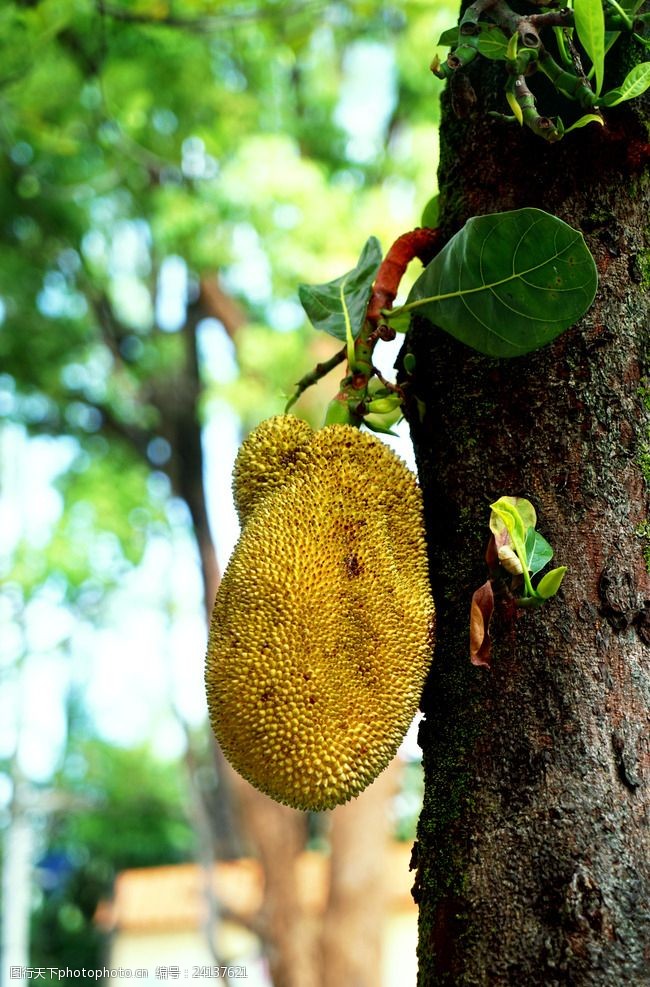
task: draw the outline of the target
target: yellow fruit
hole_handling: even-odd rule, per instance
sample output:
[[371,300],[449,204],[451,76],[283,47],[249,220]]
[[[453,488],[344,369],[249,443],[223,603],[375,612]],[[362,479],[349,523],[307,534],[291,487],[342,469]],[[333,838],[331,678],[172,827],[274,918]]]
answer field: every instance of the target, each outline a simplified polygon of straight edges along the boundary
[[212,617],[206,673],[207,694],[213,728],[226,756],[243,777],[275,799],[301,809],[325,809],[347,800],[371,783],[393,757],[416,711],[431,656],[434,610],[429,587],[420,493],[412,473],[384,443],[347,425],[332,425],[314,433],[300,420],[284,415],[262,423],[244,443],[235,467],[235,495],[244,528],[219,590]]
[[257,502],[286,482],[300,458],[300,453],[311,440],[313,433],[309,425],[302,420],[287,415],[274,417],[262,422],[248,437],[241,449],[235,463],[233,481],[233,492],[235,505],[241,525],[245,524]]

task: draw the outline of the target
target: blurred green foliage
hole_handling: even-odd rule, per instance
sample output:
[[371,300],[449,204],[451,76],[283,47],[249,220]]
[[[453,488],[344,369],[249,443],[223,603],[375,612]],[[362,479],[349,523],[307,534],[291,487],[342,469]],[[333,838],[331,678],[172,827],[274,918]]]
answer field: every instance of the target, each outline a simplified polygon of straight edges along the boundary
[[[324,279],[350,261],[371,231],[387,242],[415,222],[431,181],[437,85],[427,71],[430,49],[449,10],[409,0],[374,5],[360,2],[226,5],[175,3],[104,4],[90,0],[45,0],[35,4],[9,3],[0,13],[0,212],[0,290],[4,316],[0,338],[2,370],[16,381],[21,395],[37,392],[46,399],[27,413],[18,396],[11,401],[13,415],[42,430],[73,432],[81,441],[103,424],[157,423],[153,382],[168,380],[179,360],[179,336],[162,330],[155,312],[165,258],[180,257],[188,270],[190,297],[200,276],[223,272],[227,289],[266,330],[305,329],[294,303],[297,283]],[[377,115],[365,146],[356,148],[352,125],[342,126],[345,93],[357,120]],[[384,94],[377,106],[357,104],[377,87]],[[359,89],[359,71],[371,73],[376,62],[377,78]],[[299,377],[310,363],[307,350],[295,370]],[[255,407],[243,408],[245,415],[257,418]]]
[[46,849],[39,860],[36,874],[37,902],[32,918],[31,954],[33,966],[77,969],[102,965],[105,932],[95,922],[99,901],[110,898],[114,878],[121,869],[175,863],[192,857],[195,836],[182,808],[189,797],[174,766],[159,761],[143,746],[129,750],[114,747],[82,731],[80,737],[73,741],[53,781],[59,807],[49,814],[43,839]]
[[[419,222],[420,210],[433,193],[439,84],[427,70],[437,37],[453,17],[456,3],[419,0],[301,0],[222,3],[200,0],[11,0],[0,7],[0,435],[50,436],[61,446],[57,511],[46,537],[27,526],[0,556],[0,606],[21,629],[11,656],[3,658],[3,675],[17,680],[30,657],[29,603],[52,592],[74,617],[96,624],[105,618],[105,596],[141,561],[150,539],[170,533],[169,497],[188,489],[187,435],[196,414],[204,424],[225,408],[238,416],[243,431],[282,408],[295,380],[338,347],[308,327],[297,301],[298,282],[324,282],[350,268],[370,233],[384,245]],[[67,860],[66,881],[42,893],[33,924],[34,958],[45,965],[99,965],[101,944],[91,919],[117,868],[181,859],[191,854],[190,828],[178,807],[183,803],[179,773],[157,767],[146,750],[124,751],[99,740],[83,717],[69,720],[66,749],[49,787],[80,803],[78,809],[48,814],[40,835],[43,854]],[[303,398],[297,412],[319,423],[333,384],[326,381]],[[216,285],[232,319],[223,329],[201,291],[205,284]],[[3,778],[13,783],[16,755],[2,763]],[[0,481],[8,478],[13,464],[4,461]],[[56,653],[69,654],[64,640]]]

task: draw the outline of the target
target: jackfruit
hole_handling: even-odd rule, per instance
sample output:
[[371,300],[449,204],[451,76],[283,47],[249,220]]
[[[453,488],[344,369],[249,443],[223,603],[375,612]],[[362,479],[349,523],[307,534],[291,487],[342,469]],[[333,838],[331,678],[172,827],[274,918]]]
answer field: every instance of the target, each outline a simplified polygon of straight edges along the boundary
[[264,421],[244,442],[235,465],[234,490],[243,530],[219,589],[212,616],[206,670],[206,686],[212,726],[226,756],[247,780],[276,800],[301,809],[324,810],[346,801],[368,786],[392,759],[417,709],[433,645],[434,609],[430,593],[420,494],[414,475],[383,442],[348,425],[331,425],[313,433],[305,423],[288,415]]
[[301,452],[313,436],[312,428],[304,421],[288,415],[275,417],[262,422],[248,437],[241,450],[235,463],[233,482],[234,501],[240,524],[244,525],[258,501],[286,482],[300,459]]

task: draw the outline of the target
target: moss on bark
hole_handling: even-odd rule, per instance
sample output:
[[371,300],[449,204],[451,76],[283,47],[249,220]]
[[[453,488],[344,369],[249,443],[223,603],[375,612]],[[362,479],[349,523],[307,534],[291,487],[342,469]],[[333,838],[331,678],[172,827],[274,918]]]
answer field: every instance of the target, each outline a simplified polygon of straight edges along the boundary
[[[438,616],[436,659],[422,702],[426,717],[421,729],[425,766],[425,798],[414,858],[417,868],[415,893],[420,905],[420,985],[572,985],[578,987],[647,983],[650,951],[650,836],[648,800],[650,769],[647,711],[650,706],[650,585],[639,531],[648,526],[648,492],[640,459],[649,434],[650,410],[639,398],[639,388],[650,373],[649,291],[643,272],[648,249],[647,220],[650,197],[647,138],[648,98],[608,114],[608,128],[585,128],[555,146],[482,115],[500,87],[494,65],[472,68],[478,115],[473,121],[453,119],[445,96],[439,177],[443,230],[450,236],[471,215],[525,206],[544,208],[583,230],[599,267],[600,287],[595,305],[585,319],[546,349],[513,361],[494,361],[480,356],[422,322],[414,325],[407,343],[417,358],[413,390],[427,412],[410,418],[427,515],[432,581]],[[504,494],[525,495],[537,506],[541,530],[570,568],[562,594],[540,611],[496,615],[493,671],[471,667],[468,656],[468,623],[471,594],[485,579],[484,551],[490,502]]]

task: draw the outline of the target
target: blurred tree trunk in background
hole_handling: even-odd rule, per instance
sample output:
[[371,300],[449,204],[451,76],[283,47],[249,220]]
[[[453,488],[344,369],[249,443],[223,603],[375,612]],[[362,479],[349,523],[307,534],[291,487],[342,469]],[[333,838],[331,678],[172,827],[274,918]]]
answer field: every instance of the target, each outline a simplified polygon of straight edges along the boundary
[[29,925],[32,902],[32,864],[34,841],[33,825],[29,817],[29,795],[13,757],[12,774],[15,788],[9,810],[3,850],[2,891],[3,915],[0,948],[0,987],[7,987],[11,984],[21,987],[26,983],[26,977],[10,975],[10,967],[18,967],[22,970],[29,966]]
[[[436,658],[424,699],[425,798],[416,847],[416,896],[420,906],[420,985],[570,985],[577,987],[648,983],[650,964],[650,828],[649,824],[650,582],[647,569],[649,408],[646,391],[650,352],[648,264],[650,192],[647,97],[607,113],[607,127],[589,126],[550,146],[524,129],[491,120],[485,110],[502,99],[500,72],[492,63],[471,68],[478,101],[473,119],[455,120],[445,94],[440,173],[441,224],[448,238],[471,216],[532,205],[554,213],[584,233],[599,268],[600,286],[595,304],[583,321],[544,350],[514,360],[489,360],[423,324],[415,325],[407,344],[416,356],[415,392],[427,409],[411,421],[426,510],[432,580],[438,615]],[[539,610],[496,614],[492,671],[469,664],[468,629],[471,595],[487,579],[484,559],[490,503],[502,495],[527,496],[537,509],[541,531],[555,548],[557,563],[570,566],[560,596]]]
[[386,871],[386,854],[392,839],[392,823],[387,808],[398,789],[400,772],[398,762],[394,761],[358,798],[332,811],[330,834],[331,858],[329,896],[324,918],[321,948],[321,987],[337,987],[343,983],[351,987],[378,987],[382,982],[382,940],[385,930],[388,889]]

